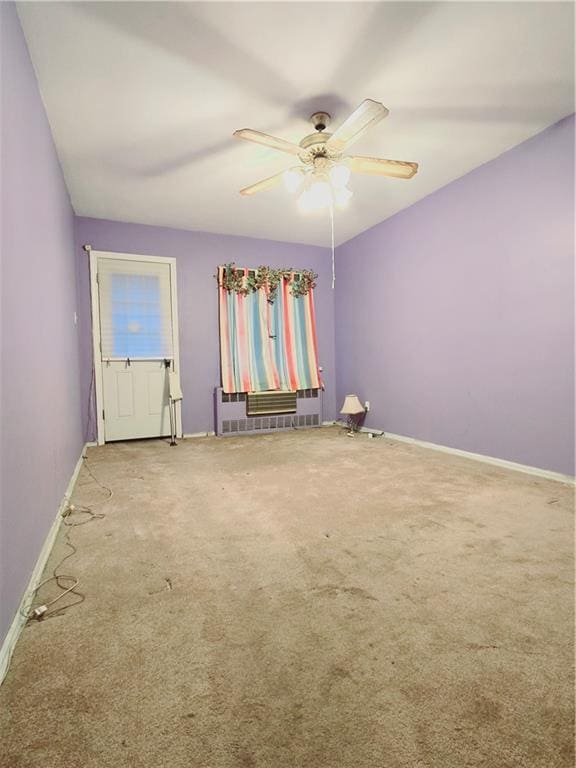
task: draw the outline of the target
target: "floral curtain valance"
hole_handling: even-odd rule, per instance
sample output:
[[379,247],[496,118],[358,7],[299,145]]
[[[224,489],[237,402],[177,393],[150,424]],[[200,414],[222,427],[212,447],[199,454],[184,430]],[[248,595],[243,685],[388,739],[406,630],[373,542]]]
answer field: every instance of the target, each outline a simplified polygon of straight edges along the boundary
[[223,390],[228,393],[273,390],[291,390],[322,387],[319,371],[313,289],[317,277],[312,271],[296,272],[292,270],[273,270],[263,267],[253,270],[237,268],[226,264],[218,269],[221,368]]
[[310,270],[276,269],[265,266],[261,266],[255,269],[240,268],[231,263],[219,268],[218,279],[219,285],[228,291],[232,291],[243,295],[247,295],[261,289],[265,291],[268,301],[273,303],[276,297],[278,289],[281,283],[287,283],[291,294],[296,297],[303,296],[316,287],[317,274]]

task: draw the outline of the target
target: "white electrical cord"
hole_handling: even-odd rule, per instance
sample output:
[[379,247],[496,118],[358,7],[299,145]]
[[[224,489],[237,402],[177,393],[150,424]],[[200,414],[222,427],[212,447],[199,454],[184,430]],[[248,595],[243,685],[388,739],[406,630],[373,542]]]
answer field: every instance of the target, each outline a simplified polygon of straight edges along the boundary
[[[74,576],[57,573],[63,563],[77,552],[77,548],[71,543],[68,530],[64,537],[64,544],[69,547],[71,551],[61,559],[57,566],[53,570],[52,575],[39,583],[32,593],[28,605],[22,608],[20,612],[22,616],[28,620],[35,619],[45,619],[57,611],[47,609],[68,594],[75,594],[79,599],[64,606],[62,611],[85,600],[84,594],[75,590],[80,581]],[[95,513],[88,507],[69,503],[63,511],[62,516],[64,517],[63,524],[69,528],[86,524],[95,520],[105,518],[105,513]],[[43,586],[51,581],[55,582],[62,591],[58,596],[47,602],[33,608],[33,604],[38,592]],[[104,500],[105,504],[112,498],[113,492],[110,488],[102,483],[93,473],[84,456],[83,463],[88,473],[99,486],[108,493],[108,497]],[[88,518],[77,522],[70,522],[71,515],[88,515]],[[74,582],[68,587],[62,580]]]
[[331,201],[329,206],[331,225],[331,240],[332,262],[332,290],[335,286],[335,258],[334,235],[334,213],[333,202]]
[[[69,575],[57,573],[58,569],[62,566],[65,561],[76,553],[77,549],[71,542],[69,538],[69,532],[67,531],[64,538],[65,545],[69,547],[71,551],[61,559],[57,566],[53,570],[52,576],[45,579],[37,585],[32,594],[29,604],[21,610],[21,614],[28,620],[33,619],[42,619],[55,612],[47,609],[70,592],[80,598],[73,603],[66,606],[66,608],[84,601],[85,597],[82,593],[74,591],[80,582],[76,577]],[[32,606],[35,598],[39,590],[46,584],[53,581],[63,591],[55,598],[34,608]],[[70,515],[74,510],[69,506],[64,512],[65,515]],[[61,583],[62,580],[68,580],[73,582],[71,586],[67,587],[66,584]],[[68,523],[64,520],[64,524],[73,527],[81,523]]]
[[[104,490],[108,493],[108,496],[104,503],[108,502],[112,497],[114,495],[112,490],[107,486],[100,481],[93,473],[87,461],[86,456],[82,456],[83,464],[89,474],[96,483]],[[85,507],[77,507],[77,509],[84,511],[92,511]],[[99,517],[101,515],[94,515],[95,517]]]

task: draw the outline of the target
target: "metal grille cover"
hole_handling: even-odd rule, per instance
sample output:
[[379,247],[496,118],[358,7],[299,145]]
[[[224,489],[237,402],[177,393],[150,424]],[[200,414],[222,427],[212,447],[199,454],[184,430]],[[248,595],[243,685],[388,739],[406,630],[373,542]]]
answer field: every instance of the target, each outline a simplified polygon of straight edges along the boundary
[[[278,413],[277,409],[272,413],[263,413],[253,416],[247,416],[247,393],[226,394],[220,387],[215,389],[215,410],[216,419],[215,430],[217,435],[224,436],[258,434],[303,428],[318,427],[322,425],[322,391],[315,389],[298,390],[296,398],[296,409],[284,414]],[[279,395],[278,391],[271,394]]]
[[247,393],[247,416],[253,416],[265,414],[272,414],[295,413],[297,409],[296,401],[297,391],[265,391],[267,392]]

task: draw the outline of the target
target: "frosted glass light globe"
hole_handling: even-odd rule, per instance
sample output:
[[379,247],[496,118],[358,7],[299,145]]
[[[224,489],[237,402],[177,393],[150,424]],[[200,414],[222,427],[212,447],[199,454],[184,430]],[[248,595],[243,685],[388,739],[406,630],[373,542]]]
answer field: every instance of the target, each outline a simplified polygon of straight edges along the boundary
[[345,165],[335,165],[330,169],[329,174],[330,180],[335,189],[340,189],[345,187],[349,180],[351,173],[349,168]]
[[323,180],[318,180],[311,183],[308,189],[305,189],[299,197],[298,202],[299,210],[304,213],[321,210],[329,207],[332,201],[332,190],[329,183]]
[[328,207],[330,205],[332,198],[332,191],[328,181],[316,181],[310,186],[309,193],[311,197],[312,204],[314,209],[320,209]]
[[303,172],[295,169],[287,169],[283,174],[283,180],[285,187],[288,192],[292,194],[296,192],[302,183],[303,179]]

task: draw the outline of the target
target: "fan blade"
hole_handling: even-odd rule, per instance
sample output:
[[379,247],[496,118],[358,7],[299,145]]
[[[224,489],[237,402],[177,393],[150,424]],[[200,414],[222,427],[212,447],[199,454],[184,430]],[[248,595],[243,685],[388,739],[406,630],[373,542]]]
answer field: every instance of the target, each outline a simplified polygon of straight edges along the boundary
[[352,172],[381,175],[396,178],[410,179],[418,172],[418,164],[413,162],[390,160],[380,158],[357,156],[346,157],[346,163]]
[[279,173],[258,182],[240,190],[240,195],[249,196],[261,191],[267,190],[277,185],[283,177],[284,171]]
[[307,151],[298,145],[277,137],[272,136],[252,129],[242,129],[234,132],[234,137],[261,144],[269,148],[297,155],[305,154]]
[[330,149],[337,152],[341,152],[348,146],[361,137],[364,132],[389,114],[389,110],[380,103],[370,99],[366,99],[362,103],[344,122],[327,141],[326,146]]

